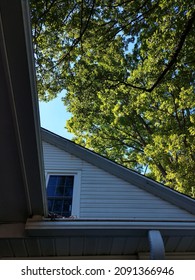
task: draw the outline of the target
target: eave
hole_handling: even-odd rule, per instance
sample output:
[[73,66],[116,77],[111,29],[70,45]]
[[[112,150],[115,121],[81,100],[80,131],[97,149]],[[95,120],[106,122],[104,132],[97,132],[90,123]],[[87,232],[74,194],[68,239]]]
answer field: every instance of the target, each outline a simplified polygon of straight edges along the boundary
[[[139,221],[127,220],[83,220],[72,220],[68,219],[64,221],[52,221],[32,218],[28,220],[26,224],[14,224],[0,225],[0,258],[51,258],[70,259],[74,258],[79,259],[124,259],[149,258],[149,252],[158,255],[161,253],[162,257],[165,248],[165,258],[195,259],[195,221],[168,221],[161,222],[152,220]],[[162,237],[162,242],[159,241]]]
[[37,214],[44,215],[44,183],[42,157],[42,150],[40,138],[40,128],[36,87],[34,67],[33,52],[31,37],[30,19],[28,5],[28,1],[21,0],[17,1],[5,0],[0,2],[0,89],[1,93],[0,114],[1,125],[0,126],[0,144],[1,166],[0,205],[0,222],[17,222],[24,221],[29,217]]

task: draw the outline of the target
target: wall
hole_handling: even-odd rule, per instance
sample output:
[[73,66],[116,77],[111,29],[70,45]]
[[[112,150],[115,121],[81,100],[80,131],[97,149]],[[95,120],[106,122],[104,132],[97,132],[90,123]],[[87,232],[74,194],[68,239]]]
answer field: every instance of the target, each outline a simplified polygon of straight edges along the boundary
[[127,182],[108,173],[103,170],[76,157],[56,147],[45,142],[43,142],[45,169],[46,173],[58,171],[62,172],[69,171],[80,171],[81,176],[80,203],[80,218],[120,218],[143,219],[147,218],[150,219],[173,219],[177,218],[182,219],[193,218],[193,215],[184,210],[177,207],[133,185],[131,185]]

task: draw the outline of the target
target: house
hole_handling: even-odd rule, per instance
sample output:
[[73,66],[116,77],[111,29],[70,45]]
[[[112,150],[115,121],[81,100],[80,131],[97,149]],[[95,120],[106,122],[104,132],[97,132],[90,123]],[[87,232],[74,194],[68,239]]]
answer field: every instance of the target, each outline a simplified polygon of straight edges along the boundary
[[21,0],[16,1],[6,0],[0,2],[0,90],[1,94],[0,111],[0,146],[1,164],[0,203],[0,259],[23,258],[81,259],[195,259],[195,201],[191,198],[177,192],[99,155],[40,127],[31,36],[29,11],[27,1]]

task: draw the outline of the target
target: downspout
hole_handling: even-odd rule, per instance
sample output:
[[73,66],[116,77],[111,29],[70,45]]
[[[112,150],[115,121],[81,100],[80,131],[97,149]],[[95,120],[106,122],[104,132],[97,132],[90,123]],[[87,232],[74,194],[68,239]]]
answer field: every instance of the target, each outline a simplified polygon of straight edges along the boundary
[[165,258],[165,252],[164,243],[161,234],[159,230],[149,230],[148,235],[149,242],[150,248],[150,259],[153,260],[164,260]]

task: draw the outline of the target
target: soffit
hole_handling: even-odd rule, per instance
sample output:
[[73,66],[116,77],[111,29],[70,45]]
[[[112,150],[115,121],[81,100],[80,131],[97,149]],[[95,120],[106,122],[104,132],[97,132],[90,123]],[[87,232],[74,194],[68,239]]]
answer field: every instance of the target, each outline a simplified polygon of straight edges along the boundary
[[0,37],[1,41],[0,52],[0,89],[1,93],[0,112],[0,121],[1,119],[0,132],[1,178],[0,185],[0,222],[17,221],[23,221],[32,214],[44,214],[43,204],[44,196],[42,190],[43,185],[41,149],[39,131],[39,122],[37,102],[32,55],[32,47],[30,35],[29,19],[27,1],[16,1],[6,0],[0,2]]
[[[41,226],[41,222],[33,222],[29,221],[26,226],[21,224],[16,225],[14,231],[7,224],[3,234],[0,226],[0,258],[58,258],[90,258],[103,259],[107,257],[111,259],[115,257],[119,259],[124,259],[137,258],[139,254],[149,253],[150,247],[148,237],[148,231],[152,229],[159,229],[163,238],[165,249],[167,255],[174,253],[177,258],[178,252],[182,260],[182,254],[195,254],[195,227],[194,222],[190,223],[169,223],[160,224],[149,221],[145,223],[127,222],[125,221],[112,222],[108,221],[78,221],[74,221],[60,222],[57,230],[51,229],[52,225],[56,226],[58,222],[45,221],[45,230]],[[6,230],[9,231],[9,238],[6,232]],[[17,231],[17,235],[12,233]],[[32,229],[34,227],[34,233]],[[189,258],[193,257],[189,255]]]

